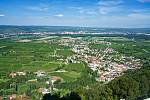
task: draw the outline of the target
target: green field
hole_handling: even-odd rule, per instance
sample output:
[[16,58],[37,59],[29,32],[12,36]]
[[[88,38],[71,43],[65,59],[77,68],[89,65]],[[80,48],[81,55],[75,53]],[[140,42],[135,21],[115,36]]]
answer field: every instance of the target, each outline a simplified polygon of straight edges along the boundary
[[[31,43],[33,42],[27,43],[22,43],[11,41],[0,41],[0,46],[2,47],[3,45],[3,48],[0,48],[0,70],[7,71],[30,71],[43,70],[43,69],[47,71],[51,71],[58,67],[62,62],[58,62],[57,59],[59,57],[54,57],[50,55],[54,55],[54,52],[56,49],[61,49],[57,51],[55,55],[57,55],[61,56],[65,58],[73,54],[68,48],[54,44],[50,44],[38,43]],[[55,63],[56,62],[58,63]]]
[[[78,79],[83,77],[83,75],[88,75],[87,69],[88,71],[89,69],[83,62],[66,64],[65,63],[66,58],[70,56],[75,55],[74,54],[70,49],[69,47],[61,46],[55,43],[44,43],[38,40],[36,40],[28,42],[19,42],[15,40],[8,40],[4,39],[6,40],[0,40],[0,86],[1,90],[0,91],[0,95],[4,95],[2,96],[8,95],[14,93],[20,94],[27,93],[27,94],[31,92],[30,90],[32,89],[32,93],[33,92],[37,91],[38,88],[43,88],[47,87],[47,84],[45,83],[48,79],[49,78],[53,76],[56,76],[61,78],[61,83],[70,83],[78,80]],[[18,76],[14,78],[9,77],[10,72],[21,72],[19,71],[28,73],[27,74],[26,76]],[[44,71],[48,73],[49,74],[45,77],[38,77],[32,73],[37,72],[38,71]],[[33,80],[37,78],[37,82],[29,83],[28,82],[29,80]],[[60,69],[67,71],[65,72],[57,72],[57,70],[61,70]],[[9,84],[13,84],[12,88]],[[59,60],[59,59],[63,59],[64,60]],[[16,88],[17,86],[17,90],[16,92]]]
[[[150,45],[149,40],[127,38],[125,37],[84,37],[79,40],[81,41],[70,42],[72,43],[68,44],[72,46],[66,46],[58,45],[63,37],[59,36],[58,35],[57,39],[51,38],[41,38],[43,39],[35,38],[30,37],[31,41],[25,42],[18,42],[18,39],[9,40],[7,39],[0,40],[0,96],[6,96],[12,94],[16,94],[18,95],[25,94],[33,98],[37,96],[38,97],[42,97],[42,94],[38,92],[38,88],[50,88],[50,84],[45,83],[54,78],[61,78],[58,82],[54,83],[55,92],[59,95],[59,91],[61,91],[60,94],[68,92],[74,91],[80,95],[83,100],[99,100],[119,100],[123,98],[127,98],[129,100],[128,98],[135,98],[138,96],[148,95],[149,91],[150,91],[149,80]],[[97,52],[98,53],[105,54],[104,51],[106,48],[110,48],[116,52],[106,54],[104,60],[108,60],[117,59],[121,58],[121,56],[134,57],[141,60],[141,68],[134,71],[128,69],[123,76],[117,77],[113,80],[107,83],[97,82],[95,79],[98,75],[96,71],[92,71],[88,66],[88,63],[85,63],[84,60],[79,57],[79,54],[72,52],[71,50],[74,46],[79,44],[80,42],[87,43],[86,45],[92,50],[84,54],[95,56]],[[19,75],[12,78],[8,75],[13,72],[26,72],[25,76]],[[39,76],[34,73],[42,71],[46,73],[44,76]],[[105,43],[95,43],[95,40],[100,42],[105,41]],[[76,62],[69,62],[70,58]],[[37,98],[36,98],[32,100],[37,100]],[[111,44],[106,44],[109,42]],[[112,59],[107,59],[109,57]],[[132,92],[127,92],[130,90]]]

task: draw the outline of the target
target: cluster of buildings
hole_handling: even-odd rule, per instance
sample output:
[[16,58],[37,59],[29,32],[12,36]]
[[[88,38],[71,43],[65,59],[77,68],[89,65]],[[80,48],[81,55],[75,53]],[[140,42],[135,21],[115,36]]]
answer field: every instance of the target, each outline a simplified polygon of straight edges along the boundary
[[84,34],[86,32],[84,31],[78,31],[74,32],[72,31],[65,31],[63,32],[58,33],[61,34]]
[[61,82],[62,78],[61,80],[61,77],[55,76],[53,76],[48,79],[50,80],[48,80],[44,83],[48,85],[48,88],[43,87],[45,88],[41,87],[37,90],[39,92],[37,93],[46,94],[51,93],[55,90],[56,90],[58,89],[54,88],[54,84],[57,82]]
[[25,76],[26,74],[26,72],[13,72],[8,75],[12,78],[15,78],[17,76]]
[[[110,81],[116,77],[117,77],[123,74],[123,72],[128,70],[131,69],[137,69],[141,67],[140,59],[136,59],[133,57],[128,57],[122,54],[120,54],[112,48],[109,47],[109,46],[104,49],[95,49],[89,48],[90,41],[89,43],[84,41],[74,45],[72,49],[73,52],[77,53],[79,58],[83,61],[85,61],[92,70],[97,72],[97,76],[96,79],[97,81],[101,81],[105,82]],[[111,42],[100,41],[95,43],[98,43],[99,45],[103,44],[107,45],[111,45]]]
[[5,97],[1,97],[0,95],[0,100],[31,100],[31,97],[27,96],[24,94],[22,95],[12,94]]
[[80,38],[76,38],[68,37],[63,37],[58,41],[59,45],[61,45],[71,47],[71,45],[73,45],[76,41],[80,40]]

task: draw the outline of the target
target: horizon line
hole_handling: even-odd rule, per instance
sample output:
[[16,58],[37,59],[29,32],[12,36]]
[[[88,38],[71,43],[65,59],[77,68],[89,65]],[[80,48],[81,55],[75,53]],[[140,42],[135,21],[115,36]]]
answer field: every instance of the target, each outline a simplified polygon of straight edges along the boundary
[[37,26],[44,27],[73,27],[86,28],[111,28],[116,29],[114,28],[119,29],[119,28],[122,29],[120,28],[125,29],[129,29],[138,28],[136,29],[141,28],[150,28],[150,27],[105,27],[91,26],[82,26],[68,25],[19,25],[15,24],[17,25],[11,24],[6,25],[8,24],[0,24],[0,26],[32,26],[39,27]]

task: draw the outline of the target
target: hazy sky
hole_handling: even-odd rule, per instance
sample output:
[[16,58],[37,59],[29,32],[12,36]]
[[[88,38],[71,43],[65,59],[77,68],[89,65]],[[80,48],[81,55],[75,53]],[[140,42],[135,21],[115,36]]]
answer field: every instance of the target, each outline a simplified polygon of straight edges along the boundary
[[150,27],[150,0],[0,0],[0,24],[3,25],[40,25],[59,26],[82,26],[103,27]]

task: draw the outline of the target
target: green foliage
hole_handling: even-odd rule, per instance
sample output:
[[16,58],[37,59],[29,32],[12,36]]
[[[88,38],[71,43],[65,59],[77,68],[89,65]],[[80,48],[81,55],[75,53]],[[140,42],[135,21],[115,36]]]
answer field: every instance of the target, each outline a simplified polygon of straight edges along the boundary
[[59,93],[57,94],[52,94],[54,95],[50,94],[46,94],[43,96],[43,100],[81,100],[81,98],[78,94],[74,92],[69,92],[71,93],[68,93],[62,97],[61,98]]
[[[57,60],[58,57],[54,57],[50,55],[54,55],[54,51],[57,49],[61,49],[57,51],[56,56],[57,54],[60,56],[64,57],[69,56],[73,54],[68,48],[54,44],[48,45],[50,44],[42,43],[32,43],[34,42],[27,43],[23,43],[11,41],[1,40],[0,42],[0,46],[5,46],[2,48],[0,48],[0,70],[7,71],[33,71],[42,70],[49,71],[56,70],[54,69],[62,63],[58,61]],[[54,63],[57,62],[59,63]]]
[[[83,62],[79,63],[66,64],[62,61],[56,59],[61,59],[74,54],[70,51],[68,47],[60,46],[56,44],[38,43],[33,42],[25,43],[16,42],[9,40],[1,40],[0,43],[0,58],[0,95],[8,95],[14,93],[22,94],[24,93],[35,98],[42,97],[35,90],[41,87],[45,87],[49,76],[57,76],[61,77],[63,81],[55,83],[55,88],[62,89],[59,93],[56,93],[55,97],[61,99],[66,100],[73,99],[69,97],[72,95],[69,91],[76,91],[80,95],[83,100],[117,100],[122,99],[131,100],[133,99],[150,97],[150,58],[150,46],[149,42],[141,41],[135,41],[111,39],[108,38],[104,41],[109,41],[113,44],[108,46],[119,52],[118,56],[119,58],[120,54],[124,54],[128,56],[133,56],[140,59],[143,64],[142,68],[138,70],[134,71],[131,70],[126,72],[123,76],[117,78],[110,82],[106,83],[95,82],[95,76],[97,76],[96,72],[91,71],[87,64]],[[9,76],[10,72],[21,71],[27,71],[34,72],[38,70],[44,70],[48,72],[48,77],[44,78],[38,78],[32,73],[29,73],[25,76],[18,76],[12,79]],[[99,49],[105,49],[108,45],[103,45],[91,44],[89,47]],[[37,82],[33,83],[28,83],[28,80],[36,79],[37,78]],[[67,72],[55,72],[62,69]],[[11,88],[10,84],[13,84]],[[78,95],[75,93],[76,97]],[[49,95],[52,96],[54,95]]]
[[[122,41],[123,42],[117,41],[112,41],[111,40],[112,44],[110,47],[114,49],[120,53],[128,56],[132,56],[140,59],[143,64],[142,68],[138,70],[132,71],[127,71],[123,76],[116,78],[110,82],[103,84],[98,83],[93,85],[88,86],[88,88],[86,87],[80,87],[75,90],[79,93],[83,100],[118,100],[122,99],[131,100],[139,99],[142,100],[146,98],[150,97],[150,73],[150,51],[150,45],[147,43],[140,41],[131,41],[133,42],[125,41],[126,42]],[[100,46],[102,45],[97,45],[96,48],[104,48]]]

